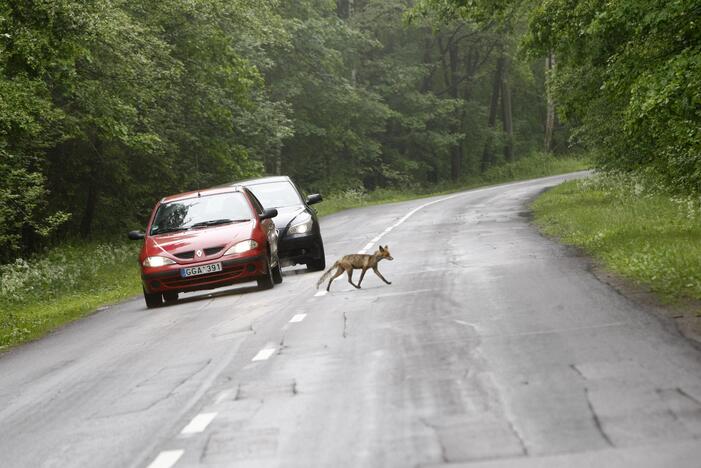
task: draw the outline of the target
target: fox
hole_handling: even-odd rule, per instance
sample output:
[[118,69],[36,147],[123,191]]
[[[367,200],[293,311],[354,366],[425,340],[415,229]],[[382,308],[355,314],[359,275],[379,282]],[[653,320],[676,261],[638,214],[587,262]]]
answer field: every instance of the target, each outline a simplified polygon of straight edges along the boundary
[[[382,259],[393,260],[387,245],[383,247],[380,245],[378,250],[373,255],[363,254],[353,254],[344,256],[335,262],[332,267],[321,276],[316,285],[317,289],[326,279],[330,277],[326,290],[330,291],[331,284],[334,279],[346,272],[348,276],[348,282],[357,289],[361,289],[361,284],[367,270],[372,269],[379,278],[389,285],[393,284],[384,278],[378,269],[378,264]],[[353,283],[352,277],[354,269],[361,269],[362,271],[360,278],[357,285]],[[335,274],[332,270],[336,269]]]

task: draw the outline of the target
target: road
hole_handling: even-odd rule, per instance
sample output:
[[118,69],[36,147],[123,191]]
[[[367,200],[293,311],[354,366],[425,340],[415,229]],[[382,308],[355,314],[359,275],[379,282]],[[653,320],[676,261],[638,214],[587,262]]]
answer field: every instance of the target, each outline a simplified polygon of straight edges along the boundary
[[392,284],[386,285],[370,271],[358,291],[340,277],[325,296],[314,289],[319,274],[289,269],[283,283],[270,292],[241,287],[213,294],[191,294],[174,306],[147,311],[141,297],[106,309],[36,342],[0,356],[0,466],[5,467],[369,467],[458,466],[481,467],[620,466],[701,467],[701,351],[680,336],[671,325],[597,280],[587,269],[587,260],[542,236],[528,222],[526,203],[541,191],[573,176],[559,176],[434,198],[346,211],[322,219],[328,261],[379,243],[388,245],[395,260],[380,262],[380,271]]

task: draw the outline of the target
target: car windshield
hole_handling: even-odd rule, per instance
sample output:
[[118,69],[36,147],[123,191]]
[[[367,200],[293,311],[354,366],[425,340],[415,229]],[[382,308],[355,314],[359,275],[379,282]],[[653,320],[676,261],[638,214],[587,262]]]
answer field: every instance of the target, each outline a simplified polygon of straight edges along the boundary
[[291,183],[285,181],[280,182],[266,183],[248,186],[248,187],[265,208],[276,208],[290,206],[301,205],[302,202],[298,193]]
[[251,219],[253,215],[252,211],[243,194],[239,192],[226,193],[197,197],[163,204],[159,207],[149,233],[153,235],[186,230],[203,228],[216,225],[247,221]]

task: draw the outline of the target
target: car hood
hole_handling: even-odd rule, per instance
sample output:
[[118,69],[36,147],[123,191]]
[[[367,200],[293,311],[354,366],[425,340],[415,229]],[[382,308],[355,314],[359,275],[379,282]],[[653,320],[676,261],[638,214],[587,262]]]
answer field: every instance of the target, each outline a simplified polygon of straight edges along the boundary
[[294,205],[296,206],[281,207],[275,208],[278,210],[278,214],[273,220],[277,230],[285,230],[294,219],[300,214],[306,211],[305,205]]
[[[225,248],[251,238],[256,221],[252,220],[245,222],[218,226],[146,237],[145,247],[148,255],[157,255],[164,252],[173,256],[199,250],[212,249],[218,247]],[[224,249],[211,256],[219,256],[224,253]]]

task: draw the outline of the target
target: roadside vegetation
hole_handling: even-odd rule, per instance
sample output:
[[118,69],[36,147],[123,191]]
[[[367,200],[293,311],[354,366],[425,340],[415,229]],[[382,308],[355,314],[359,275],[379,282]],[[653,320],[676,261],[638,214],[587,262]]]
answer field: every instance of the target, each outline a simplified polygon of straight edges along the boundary
[[672,303],[687,299],[701,300],[701,201],[698,197],[673,194],[639,177],[609,174],[582,180],[567,182],[543,194],[532,204],[536,223],[546,234],[557,238],[566,244],[579,247],[599,261],[608,269],[626,278],[647,286],[663,300]]
[[70,244],[65,244],[34,255],[26,259],[17,259],[11,263],[0,266],[0,350],[37,338],[54,329],[94,311],[100,306],[113,303],[141,292],[140,274],[137,263],[138,245],[124,241]]

